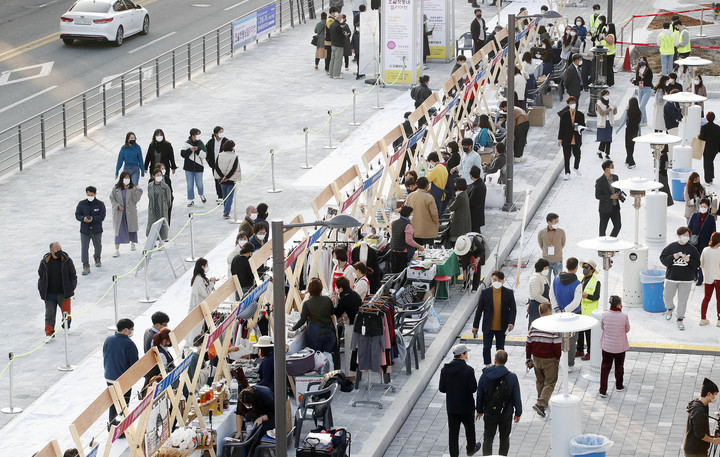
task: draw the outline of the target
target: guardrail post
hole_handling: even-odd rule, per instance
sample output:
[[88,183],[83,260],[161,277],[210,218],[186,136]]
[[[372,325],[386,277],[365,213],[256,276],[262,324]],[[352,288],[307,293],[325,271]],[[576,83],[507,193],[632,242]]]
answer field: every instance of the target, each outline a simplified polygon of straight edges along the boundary
[[69,346],[68,342],[69,338],[69,330],[68,313],[64,311],[63,316],[63,323],[64,335],[65,365],[59,366],[57,370],[64,371],[74,371],[74,366],[69,364]]
[[630,43],[632,43],[628,46],[631,46],[634,41],[634,22],[635,16],[633,16],[631,22],[631,38]]
[[352,103],[352,122],[349,123],[349,125],[354,126],[360,125],[361,124],[356,122],[356,100],[357,92],[355,88],[353,88],[352,91],[353,96]]
[[19,170],[22,171],[23,169],[22,145],[22,134],[21,123],[18,127],[17,137],[18,143],[19,165]]
[[41,113],[40,117],[41,141],[41,155],[42,159],[46,159],[46,147],[45,132],[44,113]]
[[13,366],[14,355],[13,352],[9,352],[9,360],[10,360],[8,368],[9,380],[9,408],[4,408],[0,411],[5,414],[16,414],[20,413],[24,410],[19,407],[15,407],[13,404],[13,383],[14,379]]
[[107,125],[107,111],[106,90],[106,86],[104,83],[102,86],[102,95],[103,115],[103,125]]
[[333,149],[337,148],[332,145],[332,118],[333,114],[332,110],[329,110],[328,113],[329,117],[328,126],[329,138],[329,142],[328,146],[325,147],[325,149]]
[[156,97],[159,98],[160,96],[160,77],[159,64],[159,60],[157,57],[155,60],[155,67],[156,79],[155,77],[156,85]]
[[282,9],[283,1],[281,0],[279,0],[279,6],[280,24],[280,31],[282,31],[283,17],[283,7]]
[[88,123],[87,110],[87,106],[86,93],[82,94],[83,117],[83,124],[84,136],[86,136],[87,138],[88,132]]
[[290,20],[291,24],[291,27],[294,28],[294,15],[293,4],[292,0],[289,0],[290,16],[291,16]]
[[62,113],[63,135],[63,143],[64,147],[67,147],[67,125],[66,106],[64,102],[62,105]]
[[303,130],[304,134],[305,150],[305,166],[301,165],[302,170],[303,169],[309,169],[313,167],[309,166],[308,159],[308,137],[309,129],[310,128],[306,127]]
[[277,193],[282,191],[280,189],[276,189],[275,182],[275,169],[274,150],[272,149],[270,150],[271,162],[271,177],[272,189],[267,190],[267,192],[272,193]]
[[698,36],[700,37],[704,37],[706,36],[703,32],[704,14],[705,9],[704,8],[701,10],[700,27],[700,32]]
[[125,116],[126,101],[125,96],[125,74],[121,75],[121,100],[122,116]]
[[206,71],[206,38],[204,35],[202,38],[202,57],[203,73],[207,72]]
[[187,55],[188,63],[187,63],[188,81],[191,81],[191,43],[188,43]]
[[174,90],[176,86],[176,59],[175,50],[173,50],[172,53],[172,86]]
[[143,80],[142,76],[143,76],[142,70],[142,66],[140,66],[138,75],[139,81],[139,98],[140,106],[144,105],[143,104]]
[[231,58],[234,58],[234,34],[233,29],[231,24],[230,33],[230,54]]
[[220,40],[220,29],[217,29],[216,34],[216,65],[220,66],[220,49],[221,45]]
[[112,276],[113,286],[113,292],[114,314],[115,318],[114,323],[106,328],[111,331],[116,331],[116,324],[119,320],[119,308],[118,301],[117,282],[118,278],[117,274]]

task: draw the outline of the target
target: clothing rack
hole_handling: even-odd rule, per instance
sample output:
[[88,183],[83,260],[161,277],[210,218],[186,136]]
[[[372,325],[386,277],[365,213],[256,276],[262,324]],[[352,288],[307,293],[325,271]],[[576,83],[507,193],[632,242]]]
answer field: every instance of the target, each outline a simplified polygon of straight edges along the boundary
[[[396,392],[396,387],[394,384],[385,382],[383,373],[379,373],[382,383],[371,383],[372,371],[369,370],[366,384],[362,390],[363,390],[362,394],[353,399],[352,406],[355,407],[358,405],[367,405],[376,406],[380,409],[383,409],[383,405],[381,401],[389,391]],[[373,388],[382,388],[384,393],[376,400],[371,400],[371,392]],[[356,389],[358,387],[362,378],[362,371],[357,373]]]

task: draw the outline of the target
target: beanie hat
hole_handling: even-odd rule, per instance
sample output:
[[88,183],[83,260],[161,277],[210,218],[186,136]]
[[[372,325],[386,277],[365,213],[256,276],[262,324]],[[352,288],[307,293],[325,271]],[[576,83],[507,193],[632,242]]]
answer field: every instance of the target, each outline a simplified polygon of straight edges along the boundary
[[710,392],[718,392],[719,390],[717,385],[712,381],[705,377],[702,384],[705,391]]

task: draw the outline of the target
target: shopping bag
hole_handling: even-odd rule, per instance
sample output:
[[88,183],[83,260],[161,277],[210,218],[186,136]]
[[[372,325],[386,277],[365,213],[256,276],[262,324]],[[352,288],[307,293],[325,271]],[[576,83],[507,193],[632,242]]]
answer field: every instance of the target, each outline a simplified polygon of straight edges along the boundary
[[706,141],[702,140],[701,140],[696,137],[695,136],[692,140],[691,144],[692,148],[692,154],[694,159],[702,159],[703,154]]
[[434,307],[435,306],[431,306],[424,330],[430,333],[439,333],[441,326],[441,321],[439,316]]

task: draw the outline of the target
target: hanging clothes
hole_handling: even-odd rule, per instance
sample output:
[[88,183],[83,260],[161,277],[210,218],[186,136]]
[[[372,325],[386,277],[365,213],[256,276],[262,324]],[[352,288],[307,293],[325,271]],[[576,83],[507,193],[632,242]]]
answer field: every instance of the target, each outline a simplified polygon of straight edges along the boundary
[[366,241],[362,241],[352,250],[351,255],[352,263],[360,261],[362,262],[373,271],[368,277],[370,284],[370,293],[375,294],[380,287],[383,274],[380,268],[378,256],[376,250],[368,245]]

